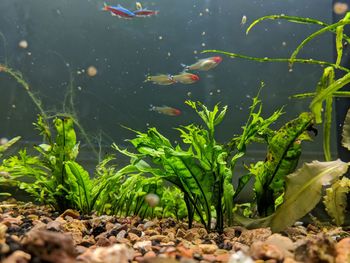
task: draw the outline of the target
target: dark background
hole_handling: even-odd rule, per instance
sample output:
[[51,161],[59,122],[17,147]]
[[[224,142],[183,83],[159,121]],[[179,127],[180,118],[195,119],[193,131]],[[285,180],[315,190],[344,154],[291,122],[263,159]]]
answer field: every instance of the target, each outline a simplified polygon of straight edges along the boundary
[[[227,116],[218,130],[218,141],[224,141],[240,131],[246,120],[251,100],[255,95],[262,81],[266,84],[261,95],[265,117],[285,104],[285,114],[276,127],[308,109],[309,100],[290,100],[289,96],[298,93],[313,91],[322,73],[322,67],[311,65],[295,65],[291,73],[285,63],[261,63],[223,57],[223,62],[216,68],[207,72],[199,72],[200,82],[190,85],[159,86],[143,82],[147,74],[167,73],[176,74],[182,70],[181,63],[190,64],[201,58],[212,56],[199,53],[205,49],[216,49],[260,57],[289,57],[297,45],[311,33],[317,30],[317,26],[290,23],[286,21],[266,21],[258,25],[246,37],[245,30],[254,19],[271,14],[282,14],[315,18],[328,23],[332,23],[332,1],[318,0],[291,0],[285,1],[259,0],[255,1],[239,0],[230,1],[224,0],[162,0],[142,2],[143,6],[160,11],[157,16],[148,18],[120,19],[102,11],[103,1],[75,0],[0,0],[0,30],[5,40],[0,42],[0,63],[7,62],[10,67],[20,70],[34,93],[42,100],[44,108],[51,114],[62,110],[64,97],[73,78],[74,104],[78,119],[95,145],[100,141],[104,147],[103,151],[110,151],[109,145],[113,142],[124,145],[127,138],[131,138],[135,135],[122,128],[121,124],[137,130],[144,130],[149,126],[155,126],[166,136],[174,140],[178,140],[178,133],[172,128],[179,125],[200,121],[197,115],[183,102],[187,99],[198,100],[210,107],[219,102],[229,106]],[[23,88],[5,74],[0,72],[0,137],[23,136],[22,144],[30,145],[40,140],[32,125],[38,111]],[[333,61],[332,34],[325,34],[308,44],[298,57]],[[305,143],[303,159],[322,159],[322,131],[314,143]],[[177,117],[168,116],[149,111],[150,104],[158,106],[165,105],[181,109],[183,114]],[[80,72],[92,64],[97,68],[98,74],[92,78]],[[109,1],[113,5],[120,4],[129,9],[135,8],[135,1]],[[263,148],[252,148],[249,158],[263,157]],[[96,160],[82,141],[83,158]],[[26,50],[17,46],[20,40],[26,40],[29,45]],[[247,24],[241,25],[242,15],[247,16]]]

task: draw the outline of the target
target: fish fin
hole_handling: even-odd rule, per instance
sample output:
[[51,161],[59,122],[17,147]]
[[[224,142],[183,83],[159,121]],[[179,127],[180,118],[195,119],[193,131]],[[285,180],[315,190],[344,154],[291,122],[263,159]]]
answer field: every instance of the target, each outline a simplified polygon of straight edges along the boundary
[[108,6],[106,2],[104,2],[103,5],[104,6],[100,9],[103,11],[107,11],[108,9],[107,8]]
[[141,10],[142,10],[142,4],[140,2],[136,2],[136,9]]
[[145,75],[146,79],[142,82],[145,82],[143,83],[151,81],[151,76],[149,75]]
[[190,70],[189,69],[189,66],[185,64],[181,63],[181,65],[184,69],[183,68],[183,72],[186,71]]

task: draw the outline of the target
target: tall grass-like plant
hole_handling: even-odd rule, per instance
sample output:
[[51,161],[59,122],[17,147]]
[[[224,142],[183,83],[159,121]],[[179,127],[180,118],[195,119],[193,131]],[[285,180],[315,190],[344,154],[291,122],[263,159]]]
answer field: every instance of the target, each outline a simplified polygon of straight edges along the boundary
[[[316,86],[315,92],[295,95],[296,98],[306,98],[311,97],[313,98],[310,104],[310,111],[314,114],[316,123],[320,123],[324,122],[323,145],[325,160],[331,160],[330,145],[330,140],[332,117],[333,97],[350,97],[350,92],[339,90],[350,82],[350,69],[341,66],[343,55],[343,49],[344,43],[350,44],[350,37],[344,33],[344,27],[350,24],[350,11],[338,22],[330,24],[315,19],[284,15],[271,15],[262,17],[253,21],[246,31],[247,34],[257,25],[263,21],[268,20],[284,20],[295,23],[308,24],[313,24],[322,27],[310,35],[302,41],[292,53],[289,58],[263,58],[247,56],[245,55],[217,50],[206,50],[202,53],[207,53],[211,52],[223,54],[233,58],[241,58],[261,62],[288,62],[289,66],[293,67],[294,63],[315,64],[324,67],[323,74],[319,82]],[[336,63],[311,59],[297,58],[302,48],[315,38],[327,32],[335,33],[335,44],[337,55]],[[341,70],[345,75],[335,80],[334,70]]]

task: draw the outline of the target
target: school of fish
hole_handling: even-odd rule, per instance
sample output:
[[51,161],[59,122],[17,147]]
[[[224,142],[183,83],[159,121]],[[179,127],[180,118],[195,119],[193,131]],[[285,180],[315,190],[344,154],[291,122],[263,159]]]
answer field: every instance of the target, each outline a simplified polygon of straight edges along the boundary
[[[195,63],[189,65],[181,64],[183,69],[180,73],[176,74],[166,74],[148,75],[144,81],[145,82],[150,82],[157,85],[161,85],[165,86],[172,85],[178,83],[187,85],[196,83],[200,80],[199,75],[188,72],[189,71],[208,71],[214,68],[223,61],[220,56],[215,56],[197,60]],[[132,11],[124,7],[119,4],[116,6],[106,5],[108,4],[104,3],[103,11],[109,11],[111,15],[116,16],[120,18],[124,18],[129,19],[136,17],[150,17],[158,14],[160,12],[157,10],[152,10],[145,8],[143,8],[141,2],[136,2],[136,9]],[[164,115],[173,116],[177,116],[181,115],[181,111],[179,109],[171,107],[165,105],[161,106],[155,106],[151,105],[150,111],[154,111]],[[244,16],[241,24],[244,24],[247,18]]]

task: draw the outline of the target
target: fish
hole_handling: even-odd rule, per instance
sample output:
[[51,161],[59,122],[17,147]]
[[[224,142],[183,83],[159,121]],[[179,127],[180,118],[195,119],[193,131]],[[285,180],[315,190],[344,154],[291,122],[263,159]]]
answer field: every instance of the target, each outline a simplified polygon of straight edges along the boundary
[[143,8],[141,3],[140,2],[136,2],[136,10],[132,12],[134,12],[136,16],[141,17],[149,17],[155,15],[156,15],[160,12],[155,10],[150,10],[146,8]]
[[135,13],[125,8],[118,4],[117,6],[111,6],[104,3],[103,11],[110,11],[113,16],[116,16],[124,18],[131,18],[135,17]]
[[157,74],[159,75],[150,76],[152,75],[147,76],[146,80],[143,82],[152,82],[153,84],[164,85],[170,85],[176,83],[172,75],[168,74]]
[[183,66],[185,71],[191,70],[202,71],[207,71],[216,67],[222,60],[223,59],[219,56],[214,56],[216,57],[212,57],[200,59],[195,63],[191,65],[187,65],[181,64]]
[[186,72],[182,72],[182,73],[173,76],[173,80],[176,82],[184,84],[192,84],[198,81],[199,80],[199,76],[191,73]]
[[165,105],[161,106],[157,106],[149,105],[151,106],[149,110],[152,111],[158,112],[158,113],[170,116],[177,116],[181,115],[181,111],[179,109],[171,107]]
[[143,8],[142,9],[138,9],[134,11],[133,11],[136,16],[139,17],[149,17],[155,15],[156,15],[160,12],[156,10],[151,10]]

